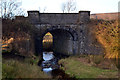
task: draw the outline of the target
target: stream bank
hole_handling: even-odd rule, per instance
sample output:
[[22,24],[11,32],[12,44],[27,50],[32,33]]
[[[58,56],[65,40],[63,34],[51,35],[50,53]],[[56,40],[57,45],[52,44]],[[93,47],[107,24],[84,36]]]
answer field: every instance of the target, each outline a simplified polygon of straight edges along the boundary
[[[98,64],[97,63],[98,66],[93,65],[93,62],[89,62],[87,59],[89,58],[87,57],[73,56],[71,57],[59,60],[59,62],[57,62],[61,65],[61,69],[65,71],[65,73],[72,77],[75,77],[77,79],[83,78],[81,79],[90,78],[106,78],[115,79],[115,80],[119,77],[118,72],[118,70],[114,64],[114,63],[106,61],[104,62],[99,63],[101,64],[105,64],[102,66],[107,67],[109,67],[107,68],[103,68],[97,67],[100,65]],[[110,68],[111,66],[111,69],[108,69]]]
[[73,77],[71,77],[67,74],[66,74],[64,70],[60,69],[60,64],[59,66],[58,62],[61,58],[57,56],[55,56],[53,52],[43,52],[43,60],[41,64],[42,70],[44,73],[48,75],[54,79],[69,79],[70,80],[71,79],[78,80]]

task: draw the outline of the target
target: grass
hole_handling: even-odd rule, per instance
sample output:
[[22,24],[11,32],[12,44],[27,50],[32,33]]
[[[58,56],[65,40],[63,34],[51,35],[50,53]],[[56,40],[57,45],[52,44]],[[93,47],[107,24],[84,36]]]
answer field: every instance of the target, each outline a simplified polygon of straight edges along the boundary
[[0,60],[0,79],[2,79],[2,62]]
[[77,58],[79,57],[68,57],[70,58],[62,59],[59,61],[59,64],[63,64],[62,65],[61,69],[65,70],[65,73],[70,75],[71,77],[80,78],[117,78],[118,77],[117,74],[118,76],[118,71],[117,70],[103,69],[93,66],[89,64],[84,63],[86,62],[79,61]]
[[[0,54],[0,79],[2,79],[2,54]],[[0,51],[0,53],[1,53],[1,52]]]
[[48,76],[42,72],[40,67],[38,65],[32,64],[29,63],[25,61],[26,62],[22,62],[15,60],[12,59],[8,60],[3,59],[2,70],[2,77],[5,78],[49,78],[49,76]]

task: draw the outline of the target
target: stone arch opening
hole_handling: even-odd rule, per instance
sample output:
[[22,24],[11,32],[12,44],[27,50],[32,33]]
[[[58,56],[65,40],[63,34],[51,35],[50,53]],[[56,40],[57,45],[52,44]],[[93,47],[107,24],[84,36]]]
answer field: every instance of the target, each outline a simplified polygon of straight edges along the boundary
[[52,50],[53,44],[53,35],[49,32],[47,32],[43,38],[42,42],[43,50],[44,51],[54,51]]
[[[42,36],[42,40],[40,41],[43,41],[43,39],[45,35],[45,34],[49,32],[53,37],[53,42],[52,49],[51,50],[55,53],[61,54],[68,55],[76,54],[78,52],[77,48],[78,49],[77,47],[78,43],[77,45],[78,39],[77,41],[78,38],[77,33],[74,31],[70,29],[67,29],[63,28],[65,29],[61,28],[51,28],[53,29],[50,28],[48,29],[44,32]],[[41,47],[42,53],[43,51],[43,42]]]

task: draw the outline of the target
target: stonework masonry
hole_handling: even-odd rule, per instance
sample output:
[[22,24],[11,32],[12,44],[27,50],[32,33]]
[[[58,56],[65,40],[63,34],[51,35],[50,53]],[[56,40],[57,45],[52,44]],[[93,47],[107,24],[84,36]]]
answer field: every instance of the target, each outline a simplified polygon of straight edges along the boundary
[[37,28],[37,34],[35,36],[36,49],[37,53],[41,53],[42,51],[42,42],[44,35],[48,32],[50,32],[53,36],[53,50],[56,54],[57,53],[68,55],[83,54],[102,54],[101,50],[100,48],[96,48],[94,45],[90,46],[93,43],[92,38],[94,36],[90,35],[89,34],[89,27],[91,26],[87,25],[90,23],[90,11],[79,11],[79,13],[39,13],[39,11],[28,11],[28,18],[31,23]]

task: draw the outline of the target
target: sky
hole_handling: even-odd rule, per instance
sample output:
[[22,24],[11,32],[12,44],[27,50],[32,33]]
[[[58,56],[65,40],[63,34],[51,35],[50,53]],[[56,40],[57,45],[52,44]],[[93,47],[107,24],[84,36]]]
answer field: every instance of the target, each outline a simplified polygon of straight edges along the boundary
[[[81,10],[85,10],[86,12],[86,10],[91,11],[91,14],[98,13],[105,13],[114,12],[118,12],[118,3],[120,0],[75,0],[76,2],[76,6],[77,8],[75,12],[77,13]],[[67,1],[65,0],[22,0],[22,7],[26,12],[32,10],[40,10],[40,12],[51,13],[62,13],[62,9],[61,8],[63,3]]]

